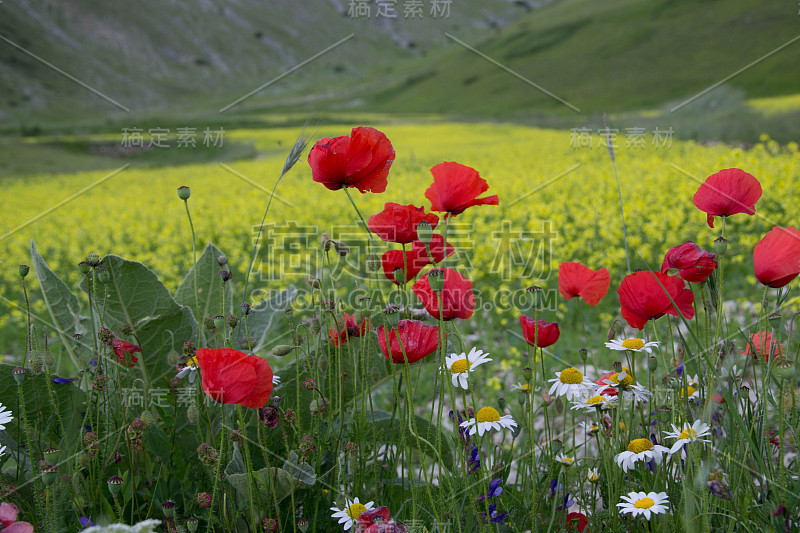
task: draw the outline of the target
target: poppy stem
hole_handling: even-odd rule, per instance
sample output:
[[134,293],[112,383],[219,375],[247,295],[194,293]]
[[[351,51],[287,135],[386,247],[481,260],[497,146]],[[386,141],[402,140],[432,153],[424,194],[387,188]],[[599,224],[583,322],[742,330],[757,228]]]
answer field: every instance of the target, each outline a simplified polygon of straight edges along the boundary
[[188,204],[188,198],[184,202],[187,215],[192,235],[193,263],[194,285],[193,285],[195,300],[195,304],[196,318],[198,322],[198,337],[197,346],[201,346],[202,326],[201,327],[203,317],[200,314],[199,299],[198,301],[197,264],[196,235]]
[[349,192],[347,187],[343,187],[343,191],[344,190],[350,202],[357,214],[362,224],[368,235],[370,242],[374,242],[374,238],[372,233],[367,224],[362,214],[353,199]]
[[616,182],[617,186],[620,205],[623,235],[627,266],[629,275],[632,273],[630,258],[628,250],[627,235],[624,207],[622,196],[620,183],[617,170],[613,147],[611,140],[610,130],[606,123],[606,118],[604,114],[604,123],[606,131],[607,146],[609,151],[610,158],[612,162]]

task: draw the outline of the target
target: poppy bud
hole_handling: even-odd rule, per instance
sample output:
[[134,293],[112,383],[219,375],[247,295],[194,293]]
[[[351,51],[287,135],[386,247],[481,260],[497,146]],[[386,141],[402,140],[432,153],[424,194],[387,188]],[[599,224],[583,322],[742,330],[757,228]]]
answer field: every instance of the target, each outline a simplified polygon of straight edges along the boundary
[[563,447],[563,442],[557,439],[553,439],[551,443],[552,452],[556,454],[560,452]]
[[218,315],[213,318],[213,326],[217,329],[222,329],[225,324],[225,317],[221,316],[222,315]]
[[54,357],[52,353],[48,351],[43,353],[43,362],[48,368],[53,366],[54,362]]
[[96,273],[97,274],[97,278],[101,283],[106,284],[110,281],[110,273],[105,269],[98,269]]
[[423,244],[427,246],[431,243],[433,235],[433,231],[431,225],[427,220],[423,220],[418,224],[416,229],[417,235],[417,239]]
[[781,314],[776,312],[771,314],[767,317],[770,327],[774,330],[778,330],[781,325]]
[[373,367],[370,370],[370,378],[372,382],[373,383],[377,383],[380,379],[380,373],[377,368]]
[[318,318],[316,317],[315,317],[311,319],[310,326],[311,332],[315,335],[319,334],[321,330],[321,324]]
[[277,345],[271,350],[271,354],[277,357],[282,357],[292,352],[297,346],[291,345]]
[[727,247],[728,241],[722,237],[718,237],[714,242],[714,248],[716,253],[721,256],[725,254]]
[[121,485],[123,484],[123,479],[119,476],[116,475],[108,478],[107,483],[110,494],[111,493],[112,497],[116,497],[119,493],[121,489]]
[[444,284],[444,270],[440,269],[432,269],[428,274],[428,279],[430,287],[434,292],[439,293],[443,290]]
[[366,266],[369,271],[374,272],[379,270],[382,266],[380,257],[376,254],[368,254],[366,261]]
[[518,437],[521,431],[521,427],[522,426],[516,425],[511,428],[512,438],[514,438],[514,439]]
[[149,428],[153,423],[155,419],[153,414],[148,410],[142,412],[139,418],[144,424],[145,429]]
[[100,259],[99,255],[95,252],[91,253],[87,256],[87,260],[90,264],[90,266],[95,267],[99,265]]
[[656,357],[654,356],[650,356],[648,360],[648,368],[651,373],[653,373],[657,370],[658,366],[658,361]]
[[81,261],[78,265],[79,271],[83,274],[87,274],[90,272],[91,268],[91,264],[87,261]]
[[393,276],[395,281],[398,285],[402,285],[406,283],[406,277],[404,272],[402,268],[398,267],[393,270]]
[[346,243],[339,241],[334,241],[334,248],[337,253],[340,257],[344,257],[348,255],[350,251],[350,247]]
[[167,500],[162,503],[162,510],[164,514],[165,518],[173,518],[175,513],[174,509],[175,507],[175,502],[171,500]]
[[250,314],[252,308],[251,304],[247,302],[244,302],[240,304],[240,308],[243,315],[246,316]]
[[506,405],[506,399],[502,396],[498,398],[498,406],[501,411],[505,409]]
[[220,267],[221,267],[225,266],[228,262],[228,260],[227,258],[224,254],[217,257],[217,262]]
[[41,373],[43,369],[43,358],[41,352],[38,350],[33,350],[28,353],[28,368],[35,376]]
[[557,397],[555,403],[555,407],[556,411],[558,414],[562,414],[564,409],[564,404],[560,397]]
[[355,311],[355,312],[352,316],[354,323],[358,325],[363,323],[365,317],[364,316],[363,312],[359,309]]
[[615,326],[616,325],[612,324],[609,329],[607,335],[607,339],[609,342],[615,339],[616,337],[616,331]]
[[532,369],[528,367],[527,367],[523,369],[523,376],[526,381],[530,382],[532,378]]
[[323,355],[318,358],[318,359],[317,363],[320,370],[320,371],[325,372],[328,370],[328,360],[327,356]]
[[219,273],[221,279],[223,283],[227,282],[228,281],[232,278],[232,275],[230,271],[224,270],[220,270]]
[[199,522],[197,518],[193,517],[192,517],[186,520],[186,529],[187,529],[189,533],[194,533],[197,531]]
[[197,421],[198,417],[198,412],[197,408],[193,405],[192,405],[190,406],[189,406],[186,412],[187,418],[188,421],[193,424]]
[[167,357],[167,362],[171,365],[169,366],[174,366],[178,363],[179,357],[179,356],[178,352],[173,349],[168,352]]
[[321,235],[321,245],[324,251],[327,252],[329,251],[333,243],[332,239],[331,239],[329,234],[325,232],[324,231]]
[[86,453],[82,452],[78,454],[77,459],[77,463],[81,468],[85,468],[88,464],[88,456]]
[[399,324],[400,316],[400,308],[395,304],[388,304],[384,310],[384,314],[386,322],[390,327],[394,327]]
[[180,186],[177,190],[178,197],[182,200],[186,201],[189,199],[191,192],[189,187],[185,186]]
[[788,380],[796,377],[796,372],[795,367],[793,362],[787,359],[781,359],[776,362],[773,368],[773,372],[777,377]]
[[25,278],[28,275],[30,268],[28,265],[20,265],[19,268],[19,274],[21,278]]
[[25,377],[26,371],[23,367],[19,366],[16,366],[12,371],[12,375],[18,384],[22,383]]

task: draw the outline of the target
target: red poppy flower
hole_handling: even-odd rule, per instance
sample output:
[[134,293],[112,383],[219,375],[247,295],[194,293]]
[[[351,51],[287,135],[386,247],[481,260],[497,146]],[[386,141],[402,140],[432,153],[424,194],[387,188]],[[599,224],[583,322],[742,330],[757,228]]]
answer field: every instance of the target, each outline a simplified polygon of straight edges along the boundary
[[308,162],[311,167],[313,180],[322,184],[330,190],[338,190],[344,187],[356,187],[362,193],[371,192],[380,193],[385,191],[389,170],[395,157],[395,152],[389,140],[382,132],[370,127],[358,127],[353,129],[350,136],[320,139],[309,153]]
[[584,514],[577,512],[573,512],[566,515],[566,529],[571,531],[574,525],[574,521],[577,521],[577,530],[581,533],[583,533],[586,528],[588,524],[588,518]]
[[610,276],[607,268],[602,268],[596,271],[577,262],[565,262],[560,264],[558,279],[560,293],[568,300],[579,295],[588,305],[595,306],[606,294],[610,284]]
[[785,286],[800,274],[800,231],[793,227],[784,228],[776,225],[755,245],[753,253],[755,275],[759,282],[770,287],[777,288]]
[[365,317],[360,325],[356,325],[353,315],[344,314],[344,320],[345,322],[339,330],[332,328],[329,329],[329,335],[330,343],[336,346],[338,346],[348,341],[349,338],[360,337],[364,335],[368,328],[368,321]]
[[736,168],[722,170],[708,177],[693,196],[693,202],[698,209],[707,213],[707,222],[710,228],[714,227],[713,216],[728,216],[739,213],[745,213],[752,216],[755,212],[755,203],[760,199],[762,192],[760,181],[748,173]]
[[[444,284],[441,293],[441,300],[442,320],[447,321],[457,318],[467,319],[472,316],[475,305],[475,299],[471,282],[452,268],[443,269]],[[412,287],[414,292],[428,312],[435,318],[439,320],[439,296],[431,289],[428,277],[431,272],[427,272]]]
[[439,219],[435,213],[425,213],[424,207],[416,207],[412,205],[402,205],[388,201],[382,211],[369,217],[368,224],[370,230],[385,241],[406,244],[417,240],[417,225],[424,220],[428,222],[433,229],[437,226]]
[[716,254],[705,251],[692,241],[687,241],[686,243],[672,248],[668,251],[662,264],[661,272],[666,273],[671,269],[679,269],[678,273],[680,277],[689,282],[698,283],[705,281],[712,273],[714,269],[718,266]]
[[550,322],[539,320],[537,325],[534,319],[526,315],[520,315],[520,322],[523,332],[524,339],[529,345],[543,348],[554,344],[559,339],[560,333],[559,324],[556,322]]
[[[750,335],[750,340],[745,347],[745,351],[741,352],[744,355],[752,355],[754,360],[758,361],[760,357],[765,355],[771,359],[779,359],[782,354],[782,346],[777,339],[773,339],[772,332],[761,331]],[[751,344],[755,348],[755,352],[752,351]]]
[[[609,379],[613,375],[618,372],[611,371],[604,374],[594,381],[595,385],[601,386],[606,384],[605,381]],[[614,387],[608,387],[600,391],[600,394],[606,396],[613,397],[618,395],[618,390]]]
[[399,250],[390,250],[382,253],[382,266],[385,277],[397,285],[401,285],[397,281],[394,272],[397,269],[406,272],[405,283],[415,278],[420,271],[427,263],[423,263],[414,252],[410,250],[405,252],[405,265],[404,262],[404,253]]
[[196,360],[201,372],[203,389],[207,395],[216,401],[225,404],[236,404],[256,409],[262,407],[267,403],[273,389],[273,372],[268,362],[260,357],[248,355],[236,350],[225,348],[216,349],[202,348],[196,351]]
[[400,320],[397,326],[391,329],[388,334],[389,340],[389,346],[387,350],[387,335],[384,326],[377,327],[378,342],[382,352],[387,359],[391,359],[395,363],[403,363],[406,357],[409,363],[415,362],[431,354],[438,348],[439,336],[439,330],[437,326],[429,325],[417,320]]
[[392,518],[390,518],[390,512],[388,508],[384,506],[380,506],[371,510],[367,510],[359,515],[355,531],[366,533],[406,533],[407,529],[405,525],[398,523]]
[[15,504],[3,502],[4,503],[0,503],[0,523],[4,532],[19,533],[34,533],[34,527],[29,523],[15,521],[19,513],[19,509]]
[[[142,352],[142,348],[138,346],[117,338],[114,338],[111,343],[111,346],[120,363],[129,367],[134,367],[138,361],[138,357],[132,354],[138,352]],[[125,356],[130,356],[129,358]]]
[[427,190],[425,195],[431,202],[431,211],[447,212],[452,216],[456,216],[470,207],[478,205],[499,205],[499,200],[497,195],[481,198],[477,197],[489,189],[487,182],[483,179],[475,169],[455,162],[443,162],[431,168],[434,179],[433,183]]
[[674,308],[670,297],[674,301],[683,316],[690,320],[694,315],[694,310],[693,306],[694,298],[692,291],[685,287],[685,282],[679,276],[672,276],[658,272],[640,271],[626,276],[617,291],[620,301],[622,315],[631,327],[642,330],[648,320],[659,318],[665,314],[680,316],[679,312]]

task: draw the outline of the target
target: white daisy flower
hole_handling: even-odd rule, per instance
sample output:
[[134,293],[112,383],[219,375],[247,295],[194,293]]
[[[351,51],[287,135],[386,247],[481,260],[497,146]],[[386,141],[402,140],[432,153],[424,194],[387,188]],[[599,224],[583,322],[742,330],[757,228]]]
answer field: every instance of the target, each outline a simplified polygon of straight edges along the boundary
[[445,365],[446,370],[450,372],[453,386],[457,388],[468,389],[468,381],[469,375],[479,365],[492,360],[486,356],[490,355],[474,347],[473,347],[469,353],[453,354],[446,357]]
[[588,411],[591,410],[606,410],[610,409],[613,403],[617,401],[617,396],[607,396],[600,394],[592,394],[589,390],[582,398],[578,399],[572,403],[571,410],[583,409]]
[[691,425],[685,422],[682,430],[672,424],[673,432],[664,432],[666,438],[671,438],[678,439],[670,450],[670,454],[674,454],[678,451],[686,444],[697,441],[704,442],[710,442],[712,441],[700,438],[710,434],[710,426],[704,423],[700,420],[697,420]]
[[648,462],[655,459],[656,464],[660,464],[663,458],[663,454],[670,452],[665,446],[655,445],[647,438],[640,438],[632,441],[628,445],[627,450],[615,456],[616,463],[626,472],[634,467],[637,461]]
[[532,389],[531,385],[527,383],[521,383],[519,382],[512,386],[513,391],[514,390],[515,390],[526,393],[530,393]]
[[342,510],[335,507],[331,507],[330,510],[335,512],[330,517],[334,519],[338,519],[338,523],[344,527],[344,531],[347,531],[356,524],[359,516],[364,512],[373,509],[374,505],[374,502],[369,502],[365,504],[360,503],[358,496],[353,500],[346,499],[345,506]]
[[272,381],[273,385],[274,386],[279,384],[280,382],[280,377],[276,375],[273,375]]
[[699,392],[697,388],[687,383],[686,387],[680,389],[680,396],[689,400],[699,399]]
[[588,470],[587,477],[587,481],[594,484],[594,483],[598,483],[599,479],[599,472],[597,468],[593,468]]
[[5,446],[0,446],[0,457],[4,456],[7,449],[7,447]]
[[593,435],[597,433],[600,429],[599,425],[595,423],[580,422],[580,426],[586,434]]
[[722,374],[725,378],[730,379],[738,383],[742,381],[743,377],[743,370],[738,368],[737,365],[733,365],[731,368],[725,367],[721,367]]
[[570,457],[563,453],[559,453],[555,458],[555,461],[564,465],[569,466],[574,465],[577,461],[575,457]]
[[487,406],[482,408],[477,412],[475,417],[461,423],[460,427],[465,428],[469,428],[469,434],[473,436],[476,432],[480,436],[491,429],[498,431],[504,428],[516,427],[517,424],[510,415],[501,416],[499,412],[495,409]]
[[669,507],[668,495],[664,492],[658,493],[652,492],[648,493],[642,492],[631,492],[626,496],[622,496],[622,502],[617,504],[620,509],[620,514],[631,514],[635,517],[643,514],[648,521],[652,514],[665,514]]
[[699,378],[697,374],[693,375],[695,376],[688,376],[687,374],[687,384],[696,388],[699,388]]
[[188,375],[188,383],[193,384],[196,378],[198,366],[198,364],[195,357],[188,360],[185,367],[178,372],[177,377],[181,379]]
[[645,340],[638,338],[629,338],[625,339],[615,339],[605,343],[605,346],[613,350],[622,351],[643,352],[652,353],[652,348],[659,346],[659,342],[646,342]]
[[0,430],[5,430],[5,425],[11,422],[14,418],[11,411],[7,410],[5,406],[0,402]]
[[588,389],[594,385],[592,381],[582,375],[580,370],[573,367],[569,367],[560,372],[555,372],[556,378],[549,380],[553,384],[549,391],[550,395],[556,397],[564,396],[569,400],[573,400],[584,395]]

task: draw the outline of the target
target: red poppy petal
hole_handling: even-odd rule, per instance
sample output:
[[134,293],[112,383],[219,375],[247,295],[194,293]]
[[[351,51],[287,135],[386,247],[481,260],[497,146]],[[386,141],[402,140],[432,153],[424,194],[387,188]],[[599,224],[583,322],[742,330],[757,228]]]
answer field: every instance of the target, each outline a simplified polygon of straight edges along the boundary
[[775,226],[755,245],[753,253],[754,271],[759,282],[774,288],[779,288],[785,286],[800,274],[800,231],[793,227],[785,227]]

